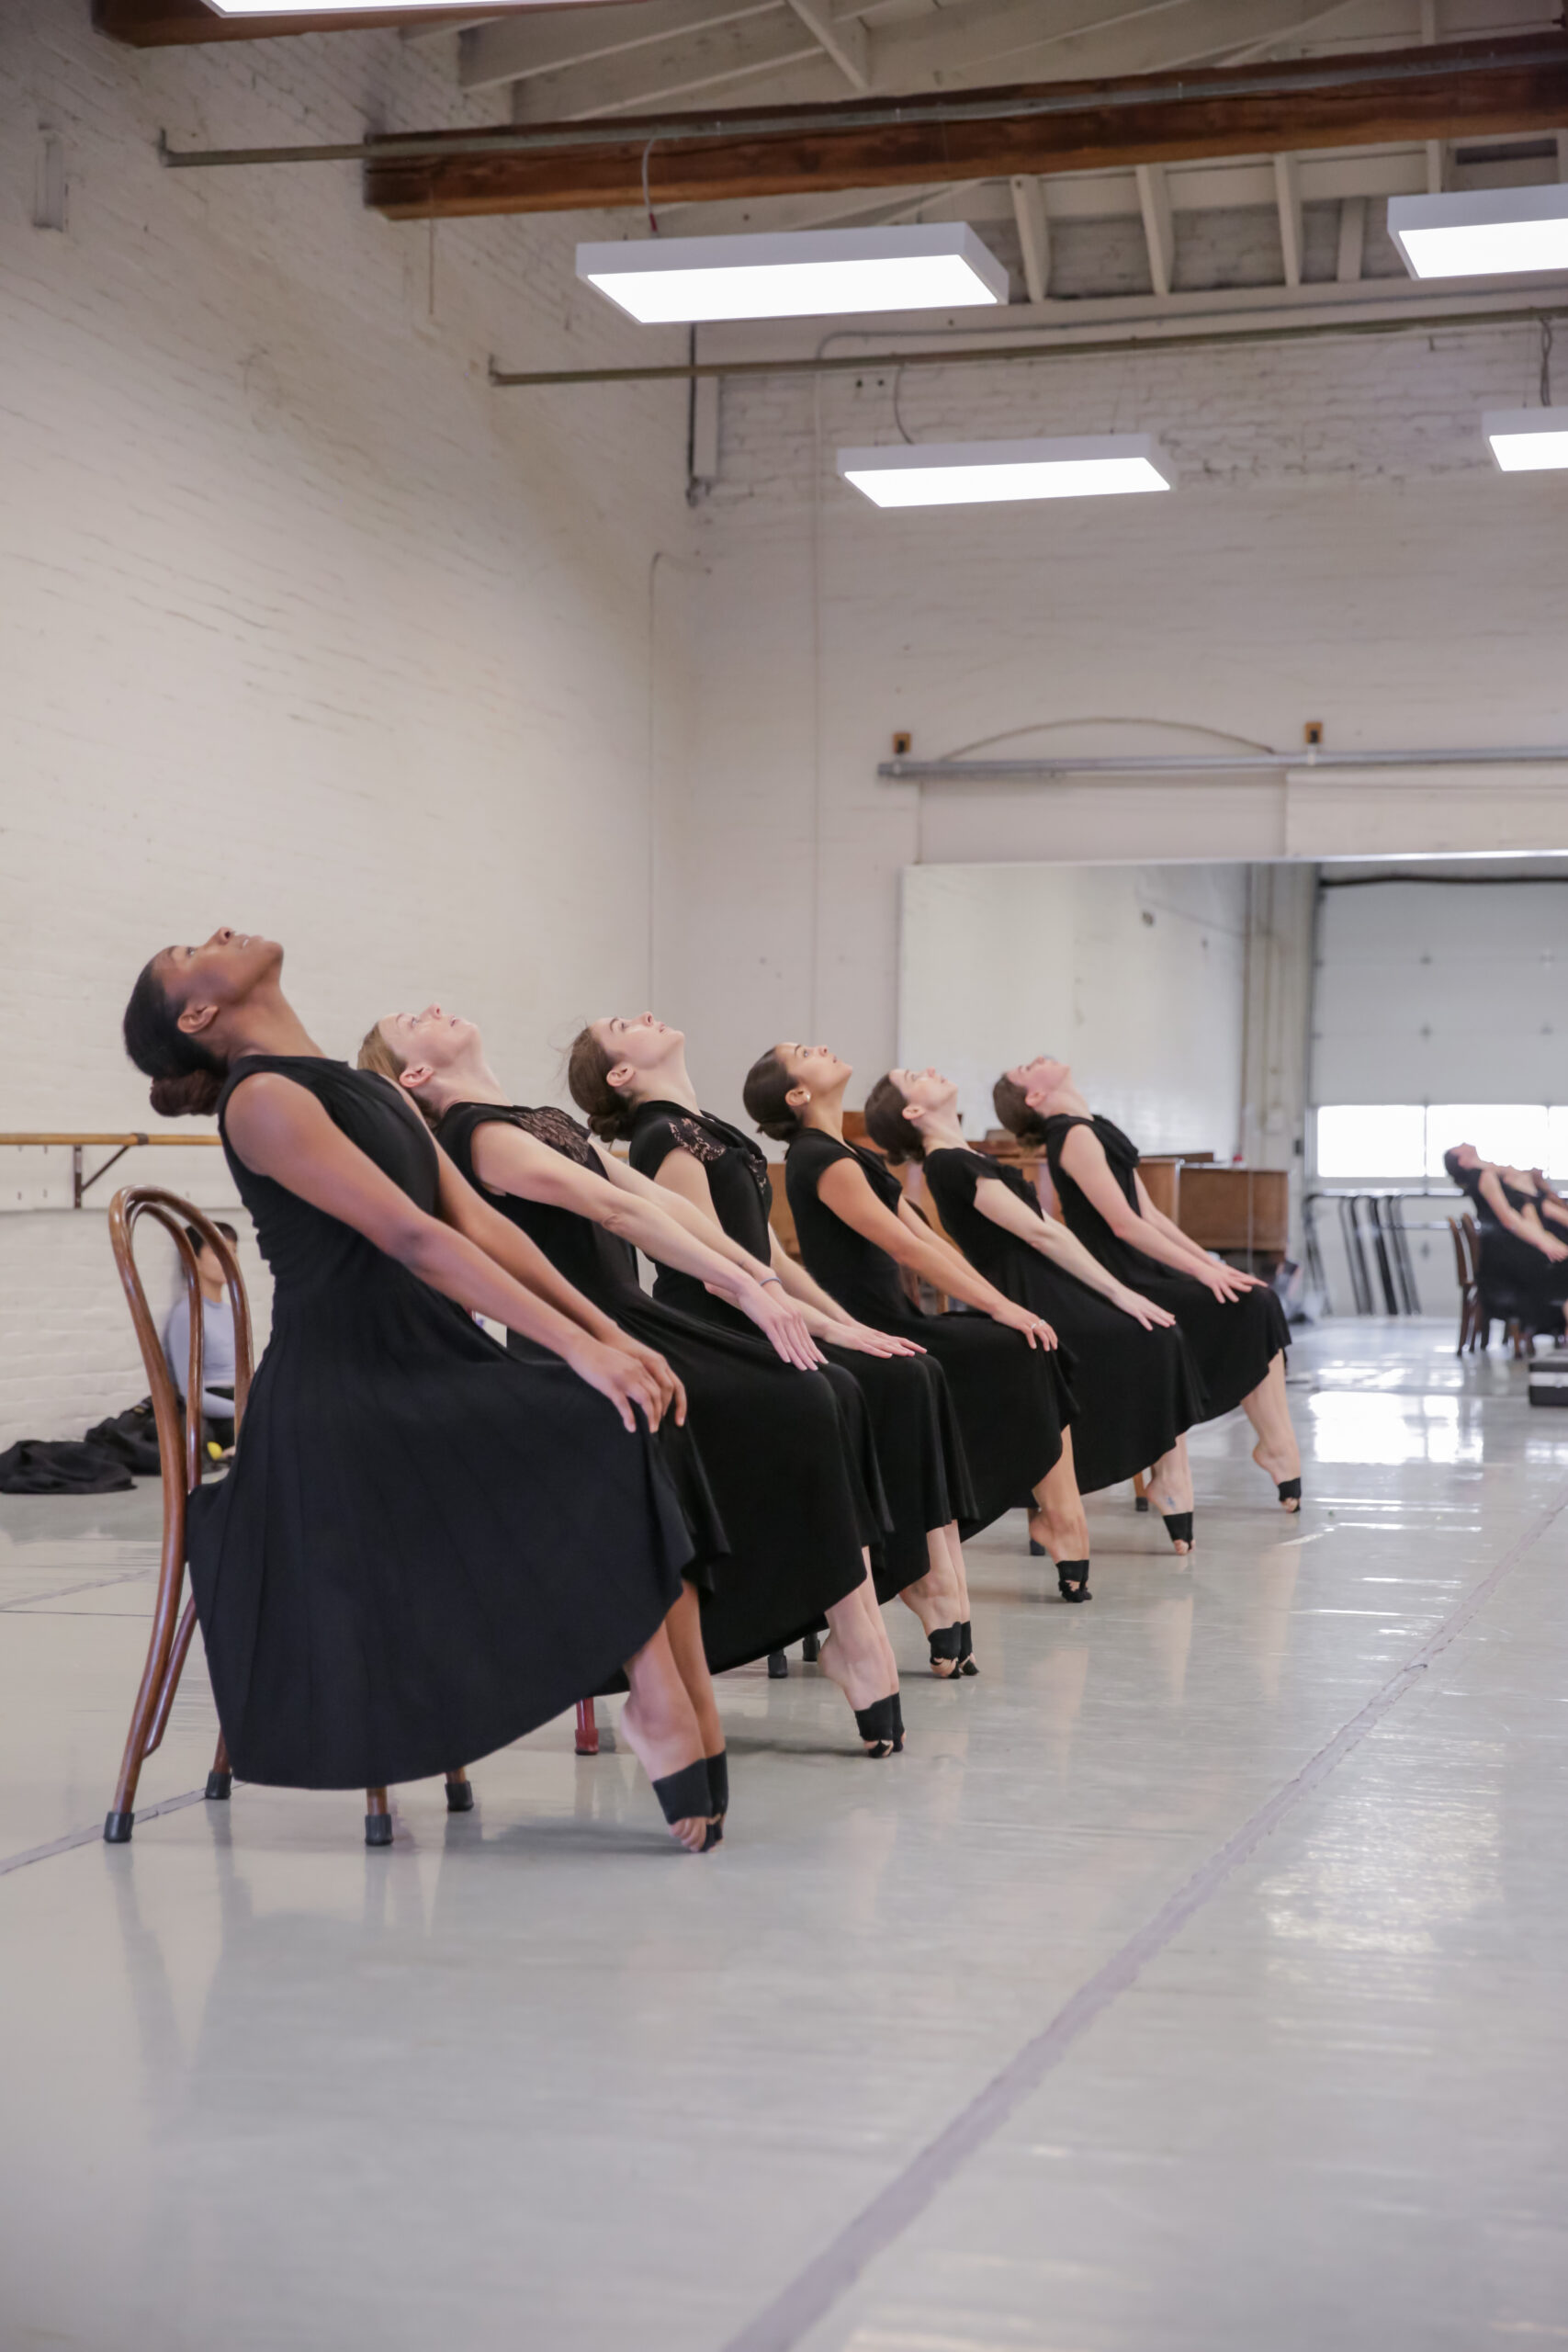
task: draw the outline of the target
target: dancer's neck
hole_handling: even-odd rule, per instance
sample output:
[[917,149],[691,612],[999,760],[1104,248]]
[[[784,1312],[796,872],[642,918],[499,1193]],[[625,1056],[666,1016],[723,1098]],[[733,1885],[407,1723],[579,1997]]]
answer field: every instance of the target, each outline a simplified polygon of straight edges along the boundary
[[840,1143],[844,1142],[842,1100],[841,1093],[830,1098],[814,1098],[802,1115],[803,1125],[824,1133]]
[[514,1099],[502,1086],[481,1054],[476,1054],[442,1072],[432,1083],[420,1091],[420,1098],[440,1115],[456,1103],[468,1102],[513,1106]]
[[961,1119],[955,1111],[937,1114],[928,1114],[919,1129],[926,1154],[941,1148],[966,1148]]
[[628,1100],[634,1107],[649,1102],[669,1102],[698,1114],[703,1107],[688,1073],[682,1051],[628,1091]]
[[310,1058],[328,1058],[305,1028],[296,1012],[280,992],[267,992],[244,1005],[236,1021],[236,1034],[228,1050],[231,1063],[253,1056]]

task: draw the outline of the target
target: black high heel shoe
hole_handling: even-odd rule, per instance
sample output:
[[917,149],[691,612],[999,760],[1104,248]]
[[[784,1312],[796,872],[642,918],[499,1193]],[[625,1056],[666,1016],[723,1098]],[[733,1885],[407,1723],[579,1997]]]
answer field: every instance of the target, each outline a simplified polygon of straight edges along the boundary
[[901,1708],[901,1692],[896,1691],[892,1696],[893,1721],[894,1730],[893,1736],[894,1752],[901,1752],[904,1746],[904,1724]]
[[727,1748],[722,1748],[718,1753],[705,1759],[708,1775],[711,1813],[716,1816],[716,1836],[709,1841],[716,1844],[722,1838],[724,1818],[728,1809],[729,1798]]
[[705,1819],[707,1827],[701,1851],[707,1852],[723,1839],[722,1823],[710,1818],[715,1811],[709,1759],[701,1757],[675,1772],[652,1781],[651,1786],[667,1823],[671,1826],[685,1818]]
[[930,1632],[928,1635],[930,1660],[934,1675],[940,1661],[953,1661],[953,1673],[937,1677],[942,1679],[955,1679],[961,1669],[963,1627],[956,1622],[951,1625]]
[[1276,1481],[1278,1497],[1282,1507],[1293,1501],[1299,1510],[1302,1499],[1303,1485],[1301,1476],[1282,1481]]
[[980,1670],[974,1659],[971,1621],[961,1621],[959,1627],[960,1643],[958,1672],[962,1677],[976,1677]]
[[1089,1561],[1057,1562],[1059,1591],[1062,1600],[1076,1603],[1086,1601],[1092,1598],[1089,1586]]
[[1172,1544],[1186,1543],[1190,1550],[1193,1544],[1194,1512],[1189,1511],[1178,1513],[1162,1513],[1164,1522]]
[[880,1760],[901,1748],[903,1734],[897,1696],[890,1694],[854,1713],[857,1731],[866,1745],[870,1760]]
[[1029,1554],[1031,1557],[1043,1557],[1047,1556],[1045,1546],[1032,1536],[1029,1539]]
[[770,1679],[787,1679],[789,1674],[789,1665],[786,1654],[781,1650],[769,1652],[767,1659],[767,1675]]

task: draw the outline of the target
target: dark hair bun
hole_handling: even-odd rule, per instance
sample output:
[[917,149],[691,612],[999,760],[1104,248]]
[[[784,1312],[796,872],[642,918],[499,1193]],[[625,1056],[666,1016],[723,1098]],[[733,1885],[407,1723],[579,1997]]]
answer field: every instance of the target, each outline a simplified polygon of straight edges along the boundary
[[224,1083],[224,1073],[218,1069],[197,1069],[175,1076],[156,1079],[150,1089],[150,1105],[159,1117],[209,1116],[215,1113]]

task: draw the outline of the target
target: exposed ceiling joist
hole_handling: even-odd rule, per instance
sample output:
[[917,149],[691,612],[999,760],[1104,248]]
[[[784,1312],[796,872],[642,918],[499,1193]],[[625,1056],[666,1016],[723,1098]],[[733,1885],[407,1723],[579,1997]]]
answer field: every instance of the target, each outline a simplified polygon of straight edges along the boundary
[[422,153],[378,157],[374,141],[367,152],[366,200],[394,218],[432,218],[626,206],[641,203],[646,178],[663,203],[795,195],[964,178],[1009,178],[1186,160],[1552,130],[1568,119],[1568,40],[1560,35],[1183,74],[1019,87],[931,99],[918,96],[880,109],[875,102],[656,118],[593,138],[595,124],[579,123],[570,138],[519,133],[517,145],[478,153],[465,133],[421,135]]
[[1293,288],[1302,285],[1304,250],[1303,203],[1300,178],[1295,157],[1287,152],[1275,154],[1273,163],[1285,284]]
[[1014,175],[1010,187],[1019,236],[1026,289],[1031,303],[1040,303],[1047,300],[1050,270],[1049,226],[1042,183],[1032,175]]
[[665,49],[678,40],[734,20],[773,11],[778,0],[601,0],[601,5],[534,11],[479,25],[464,32],[459,44],[458,80],[464,90],[476,93],[550,73],[618,59],[625,54],[652,48]]
[[583,66],[570,66],[533,76],[513,85],[513,119],[520,123],[567,122],[680,105],[740,83],[821,59],[823,53],[794,12],[775,5],[741,10],[731,7],[722,18],[682,38],[639,45]]
[[825,0],[788,0],[789,6],[853,90],[863,93],[872,87],[869,40],[863,24],[854,17],[836,17]]
[[1153,290],[1159,297],[1168,296],[1173,289],[1175,254],[1174,220],[1165,168],[1160,163],[1136,164],[1135,178],[1146,243]]

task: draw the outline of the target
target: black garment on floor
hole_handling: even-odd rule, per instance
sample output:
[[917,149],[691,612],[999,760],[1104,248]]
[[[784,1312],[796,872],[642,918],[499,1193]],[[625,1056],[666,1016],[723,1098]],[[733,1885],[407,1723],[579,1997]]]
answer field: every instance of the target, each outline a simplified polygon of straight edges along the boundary
[[86,1432],[85,1442],[100,1446],[136,1476],[158,1476],[161,1459],[156,1423],[150,1397],[94,1426]]
[[1266,1378],[1272,1360],[1289,1347],[1289,1325],[1272,1288],[1252,1288],[1232,1302],[1219,1299],[1199,1280],[1173,1270],[1119,1238],[1061,1164],[1062,1148],[1073,1126],[1089,1126],[1100,1142],[1114,1180],[1131,1206],[1138,1210],[1135,1173],[1140,1155],[1128,1137],[1104,1116],[1058,1114],[1044,1121],[1044,1138],[1050,1172],[1064,1223],[1107,1269],[1130,1287],[1175,1314],[1193,1356],[1205,1394],[1202,1419],[1213,1419],[1231,1411]]
[[[874,1498],[859,1494],[851,1469],[856,1441],[840,1420],[840,1407],[829,1378],[786,1365],[750,1324],[732,1335],[661,1305],[640,1288],[634,1250],[592,1221],[568,1209],[504,1193],[485,1195],[540,1248],[559,1272],[629,1334],[662,1353],[687,1388],[688,1423],[726,1539],[701,1601],[705,1647],[715,1672],[752,1661],[820,1626],[826,1610],[857,1589],[864,1575],[862,1543],[881,1540],[880,1486],[873,1453],[865,1465],[877,1487]],[[450,1106],[440,1121],[439,1140],[466,1179],[483,1192],[472,1166],[474,1135],[487,1122],[511,1124],[593,1173],[609,1188],[588,1131],[559,1108],[462,1103]],[[866,1419],[858,1394],[848,1382],[850,1414]],[[530,1343],[513,1334],[507,1344],[519,1356],[530,1353]]]
[[647,1428],[626,1432],[613,1406],[558,1361],[517,1363],[466,1314],[351,1227],[243,1165],[227,1139],[227,1111],[236,1088],[261,1072],[275,1073],[315,1097],[340,1131],[424,1212],[437,1206],[439,1159],[428,1131],[388,1080],[319,1057],[254,1057],[232,1066],[218,1110],[229,1166],[275,1279],[271,1338],[255,1374],[231,1471],[190,1497],[189,1565],[218,1709],[234,1771],[252,1781],[326,1788],[379,1785],[441,1774],[513,1741],[606,1684],[659,1628],[677,1597],[692,1544]]
[[1077,1408],[1058,1351],[1032,1347],[1024,1336],[976,1313],[925,1314],[909,1301],[894,1258],[843,1222],[819,1198],[819,1185],[829,1168],[845,1159],[860,1167],[882,1204],[895,1213],[903,1195],[897,1180],[876,1156],[810,1128],[791,1139],[785,1159],[786,1187],[804,1262],[813,1278],[859,1320],[916,1340],[938,1359],[950,1387],[973,1485],[974,1513],[959,1524],[965,1536],[993,1522],[1010,1508],[1032,1506],[1032,1490],[1062,1456],[1062,1431]]
[[134,1479],[123,1461],[101,1445],[75,1441],[23,1440],[0,1453],[0,1493],[22,1495],[61,1494],[95,1495],[133,1488]]
[[[887,1600],[924,1576],[930,1566],[927,1532],[976,1516],[972,1485],[949,1389],[939,1363],[931,1356],[883,1359],[829,1343],[824,1351],[832,1365],[852,1379],[866,1401],[891,1521],[874,1575],[879,1600]],[[729,1238],[764,1264],[770,1261],[772,1182],[764,1156],[750,1136],[710,1114],[660,1101],[638,1105],[629,1140],[630,1163],[651,1181],[671,1150],[685,1150],[703,1165],[715,1213]],[[654,1286],[655,1299],[728,1329],[749,1329],[739,1311],[677,1270],[660,1268]]]
[[1187,1429],[1202,1418],[1202,1387],[1179,1327],[1149,1329],[985,1215],[977,1198],[987,1182],[998,1183],[1043,1220],[1038,1196],[1019,1170],[970,1148],[945,1148],[929,1151],[922,1165],[926,1182],[944,1230],[977,1270],[1000,1291],[1049,1322],[1072,1357],[1072,1383],[1079,1411],[1073,1427],[1074,1464],[1080,1493],[1094,1492],[1141,1473],[1166,1453]]

